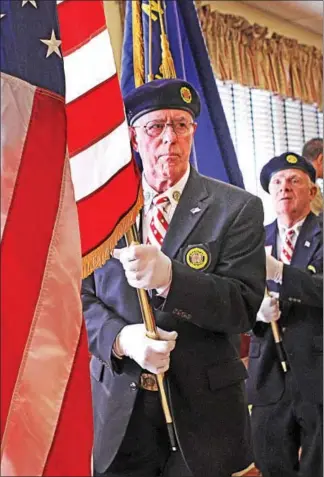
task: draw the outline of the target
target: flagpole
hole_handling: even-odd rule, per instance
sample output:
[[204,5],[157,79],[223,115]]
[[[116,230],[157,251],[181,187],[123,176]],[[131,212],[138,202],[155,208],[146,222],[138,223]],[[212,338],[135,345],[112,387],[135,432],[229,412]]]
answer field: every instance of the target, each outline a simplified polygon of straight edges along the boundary
[[[271,328],[276,347],[277,354],[279,358],[283,372],[286,373],[288,369],[286,360],[285,356],[285,352],[280,332],[278,323],[275,321],[271,321]],[[265,295],[269,297],[270,297],[270,295],[268,290],[266,287]]]
[[[140,2],[132,2],[132,26],[134,50],[136,44],[136,53],[134,53],[134,76],[135,86],[138,87],[145,83],[144,50],[141,41],[143,37],[143,29],[141,15],[141,9]],[[159,390],[162,408],[165,418],[168,433],[172,451],[177,451],[177,446],[174,427],[166,392],[165,379],[164,372],[156,375],[157,382]],[[159,340],[155,319],[148,297],[146,290],[142,289],[137,289],[138,298],[141,310],[143,320],[146,330],[146,334],[150,339]],[[152,7],[151,0],[149,0],[149,60],[148,83],[154,79],[152,71]],[[125,233],[125,238],[127,246],[134,244],[139,244],[138,232],[134,223],[129,230]]]
[[[172,451],[177,451],[177,447],[174,427],[166,392],[165,381],[165,376],[164,372],[156,375],[162,407],[165,418],[168,433]],[[148,296],[146,290],[142,289],[137,289],[137,292],[141,310],[143,321],[145,325],[147,338],[148,337],[155,340],[159,340],[156,324],[153,312],[149,302]],[[132,244],[139,244],[138,235],[135,224],[126,232],[125,237],[127,245],[128,247]]]

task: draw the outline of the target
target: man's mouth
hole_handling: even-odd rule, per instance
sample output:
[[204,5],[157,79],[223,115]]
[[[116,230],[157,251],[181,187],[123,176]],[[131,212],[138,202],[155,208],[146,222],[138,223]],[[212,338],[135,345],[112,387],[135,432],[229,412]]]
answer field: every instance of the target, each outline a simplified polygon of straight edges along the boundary
[[280,201],[289,201],[293,198],[289,197],[284,197],[280,198]]
[[170,152],[162,154],[160,154],[159,157],[160,158],[177,159],[179,156],[178,154]]

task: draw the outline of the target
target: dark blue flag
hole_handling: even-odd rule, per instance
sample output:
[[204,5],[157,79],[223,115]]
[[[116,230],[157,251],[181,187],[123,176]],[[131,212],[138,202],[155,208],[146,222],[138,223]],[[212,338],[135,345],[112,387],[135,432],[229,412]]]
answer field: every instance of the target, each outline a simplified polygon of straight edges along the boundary
[[[121,81],[122,91],[124,95],[135,87],[136,82],[134,77],[142,76],[141,83],[156,79],[175,77],[185,79],[197,89],[201,99],[202,109],[197,128],[191,161],[200,173],[244,188],[244,184],[218,91],[197,15],[193,0],[180,0],[152,1],[144,0],[140,2],[127,1],[122,64],[122,77]],[[144,58],[141,67],[141,51],[144,51]],[[139,6],[141,11],[132,11]]]
[[1,72],[17,77],[33,85],[53,91],[63,96],[65,95],[65,82],[62,58],[55,52],[47,58],[48,45],[44,44],[41,39],[50,40],[52,34],[56,39],[60,39],[56,6],[56,1],[29,2],[21,0],[0,0],[0,58]]

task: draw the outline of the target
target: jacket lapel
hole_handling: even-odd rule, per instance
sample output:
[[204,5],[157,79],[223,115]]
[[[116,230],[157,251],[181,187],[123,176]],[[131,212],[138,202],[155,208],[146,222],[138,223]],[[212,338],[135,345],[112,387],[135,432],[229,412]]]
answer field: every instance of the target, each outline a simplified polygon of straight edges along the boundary
[[203,181],[200,175],[192,168],[191,169],[190,176],[181,196],[180,200],[173,217],[169,225],[161,250],[171,258],[174,258],[180,248],[183,244],[190,233],[202,218],[208,207],[209,203],[207,199],[209,197]]
[[274,223],[269,224],[266,228],[266,238],[265,247],[271,247],[271,252],[270,254],[276,258],[277,258],[277,221],[272,222]]
[[291,265],[297,266],[302,268],[306,268],[310,261],[315,251],[318,247],[320,239],[321,230],[320,226],[316,217],[313,213],[310,213],[303,224],[298,237],[295,247],[291,262]]

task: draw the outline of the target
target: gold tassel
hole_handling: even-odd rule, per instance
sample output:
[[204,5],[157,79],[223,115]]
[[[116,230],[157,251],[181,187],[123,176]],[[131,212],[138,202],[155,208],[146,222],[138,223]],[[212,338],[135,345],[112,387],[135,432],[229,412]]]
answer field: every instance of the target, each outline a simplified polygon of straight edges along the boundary
[[160,71],[164,79],[165,78],[176,78],[176,73],[174,63],[170,49],[169,44],[167,37],[165,33],[161,33],[161,38],[162,61],[160,68]]
[[130,228],[135,221],[138,214],[143,206],[144,201],[143,200],[142,188],[140,187],[135,205],[133,207],[114,229],[112,234],[98,247],[82,258],[82,277],[83,279],[90,275],[96,269],[104,265],[109,258],[118,241]]
[[160,37],[161,41],[161,65],[159,70],[163,78],[167,79],[170,78],[176,78],[176,73],[172,56],[170,49],[169,42],[165,30],[163,21],[162,12],[161,0],[159,0],[159,16],[161,33]]
[[138,87],[145,83],[144,60],[143,32],[142,24],[141,15],[141,0],[132,0],[132,24],[133,46],[133,57],[134,75],[135,87]]

